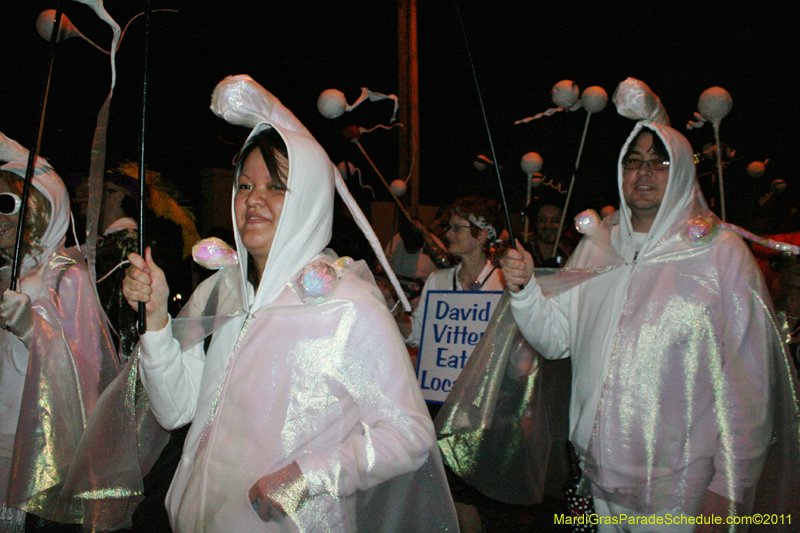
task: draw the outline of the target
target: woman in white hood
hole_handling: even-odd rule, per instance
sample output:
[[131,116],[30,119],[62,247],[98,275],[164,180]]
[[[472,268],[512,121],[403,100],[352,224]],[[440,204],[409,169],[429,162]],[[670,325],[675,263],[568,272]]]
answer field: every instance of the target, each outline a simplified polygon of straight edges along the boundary
[[28,198],[28,208],[20,247],[21,269],[16,291],[8,290],[20,208],[27,151],[15,142],[0,134],[0,158],[10,162],[0,167],[0,192],[3,208],[0,217],[0,252],[6,264],[0,271],[0,287],[4,288],[0,311],[0,422],[0,506],[6,527],[19,528],[22,516],[12,509],[19,509],[54,522],[77,525],[85,520],[82,500],[61,498],[60,492],[87,421],[102,391],[118,372],[116,357],[83,258],[77,250],[63,248],[69,221],[69,202],[65,187],[55,171],[41,159],[37,161]]
[[140,338],[141,375],[157,419],[169,429],[192,423],[181,460],[166,502],[175,532],[345,531],[456,531],[454,508],[445,483],[431,422],[412,371],[402,339],[366,265],[322,252],[331,237],[335,169],[320,145],[309,135],[272,123],[257,124],[239,157],[234,187],[233,216],[239,263],[212,276],[197,289],[181,316],[209,317],[214,332],[207,349],[196,338],[190,341],[178,330],[193,319],[171,319],[166,312],[168,289],[162,273],[150,258],[132,255],[123,291],[131,303],[146,302],[147,332]]

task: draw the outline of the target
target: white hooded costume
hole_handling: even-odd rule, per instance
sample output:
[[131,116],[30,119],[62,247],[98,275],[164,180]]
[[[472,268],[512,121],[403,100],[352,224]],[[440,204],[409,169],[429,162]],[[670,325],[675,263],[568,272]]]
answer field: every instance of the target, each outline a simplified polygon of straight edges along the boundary
[[[69,201],[64,184],[52,168],[39,157],[31,184],[49,201],[50,218],[48,227],[37,243],[38,247],[22,258],[18,291],[30,296],[34,319],[33,333],[28,348],[12,333],[0,329],[0,502],[57,522],[78,524],[84,520],[83,501],[60,497],[60,492],[85,427],[101,393],[118,372],[116,355],[82,257],[77,250],[63,248],[69,221]],[[0,133],[0,158],[11,161],[0,168],[24,178],[27,150]],[[9,287],[10,265],[0,269],[3,289]]]
[[[686,237],[690,218],[711,216],[696,181],[691,147],[683,135],[666,126],[649,122],[639,122],[621,151],[619,168],[633,138],[643,128],[649,128],[662,139],[670,156],[669,179],[656,219],[637,253],[628,205],[621,201],[621,213],[604,220],[598,232],[583,239],[570,259],[566,270],[615,267],[553,297],[545,297],[534,279],[512,298],[513,315],[524,336],[543,356],[553,359],[572,357],[572,393],[570,411],[570,438],[580,455],[595,496],[644,514],[673,510],[695,513],[707,489],[752,510],[755,493],[764,491],[759,480],[765,460],[784,464],[787,479],[797,479],[798,410],[792,377],[763,280],[749,250],[738,235],[724,230],[698,242]],[[769,503],[782,512],[791,491],[778,491]],[[762,485],[781,485],[775,477]],[[618,179],[622,196],[622,170]]]
[[[156,417],[168,429],[192,422],[180,464],[167,497],[167,506],[174,531],[183,533],[286,531],[457,531],[455,514],[444,477],[432,427],[401,337],[365,263],[350,263],[316,303],[304,303],[297,275],[308,265],[331,264],[334,258],[322,253],[331,236],[335,168],[320,145],[302,127],[289,129],[281,121],[257,124],[251,136],[267,128],[276,128],[288,147],[289,169],[285,201],[258,290],[246,281],[247,253],[239,253],[239,265],[221,270],[198,287],[180,316],[162,330],[142,335],[140,371]],[[262,521],[249,503],[248,489],[261,478],[296,461],[302,471],[311,498],[296,513],[268,522]],[[200,339],[210,330],[215,331],[206,351]],[[245,250],[236,229],[237,249]],[[200,334],[191,333],[200,324]]]

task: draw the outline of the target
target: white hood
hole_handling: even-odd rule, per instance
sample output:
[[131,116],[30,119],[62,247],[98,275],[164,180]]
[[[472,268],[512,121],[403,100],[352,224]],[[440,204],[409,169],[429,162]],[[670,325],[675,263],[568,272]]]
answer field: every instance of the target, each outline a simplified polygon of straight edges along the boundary
[[644,245],[639,253],[639,257],[643,257],[654,250],[661,241],[685,229],[686,220],[708,209],[696,178],[694,158],[692,148],[687,139],[680,133],[668,126],[649,121],[640,121],[633,129],[621,151],[618,162],[618,186],[620,198],[620,213],[619,217],[620,229],[615,247],[626,260],[630,260],[635,250],[632,227],[630,219],[631,211],[624,199],[622,185],[623,175],[622,162],[635,136],[644,128],[652,130],[663,142],[668,152],[670,160],[668,181],[662,202]]
[[[22,274],[41,262],[38,258],[47,258],[63,245],[70,221],[70,206],[67,191],[61,179],[51,166],[42,157],[37,157],[32,181],[32,185],[46,197],[50,204],[50,219],[48,227],[40,239],[36,244],[42,248],[42,252],[34,253],[34,257],[28,256],[22,259]],[[18,143],[6,137],[0,132],[0,161],[7,161],[0,169],[12,172],[24,179],[27,165],[28,151]]]
[[[326,153],[313,137],[297,133],[264,121],[254,128],[248,139],[268,128],[273,128],[280,134],[287,146],[289,166],[287,185],[288,189],[268,259],[254,300],[250,304],[249,309],[257,309],[273,301],[280,293],[291,278],[325,248],[332,236],[333,205],[335,187],[333,167]],[[232,203],[233,225],[243,281],[247,272],[247,255],[239,233],[233,208],[238,180],[238,175],[234,185],[234,199]]]

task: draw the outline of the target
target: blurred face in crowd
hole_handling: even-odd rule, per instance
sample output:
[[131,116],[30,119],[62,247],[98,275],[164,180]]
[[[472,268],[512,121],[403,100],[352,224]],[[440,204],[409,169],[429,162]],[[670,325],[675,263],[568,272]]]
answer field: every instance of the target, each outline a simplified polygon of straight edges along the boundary
[[562,211],[559,207],[552,205],[544,205],[538,210],[537,217],[535,221],[535,232],[536,240],[546,244],[554,244],[556,239],[557,233],[561,219]]

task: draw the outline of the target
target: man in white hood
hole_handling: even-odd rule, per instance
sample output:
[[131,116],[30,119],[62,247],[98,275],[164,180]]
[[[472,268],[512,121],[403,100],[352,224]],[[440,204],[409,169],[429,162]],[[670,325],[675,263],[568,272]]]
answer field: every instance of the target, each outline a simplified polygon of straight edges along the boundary
[[[761,508],[766,484],[759,479],[777,464],[796,470],[796,418],[798,411],[791,376],[763,280],[743,240],[733,232],[720,229],[697,184],[691,146],[684,136],[661,123],[639,122],[621,151],[619,162],[620,211],[602,222],[598,230],[584,238],[567,264],[567,270],[594,271],[595,276],[553,297],[546,297],[533,277],[533,261],[527,252],[510,250],[502,261],[506,286],[512,294],[513,316],[524,336],[542,356],[553,359],[572,357],[572,394],[570,410],[570,438],[582,460],[585,488],[593,494],[598,515],[628,519],[621,524],[599,524],[599,531],[728,531],[727,516]],[[697,524],[688,518],[712,514],[720,515],[721,525]],[[636,522],[650,515],[663,515],[665,526]],[[773,509],[785,509],[780,498],[771,496]]]

